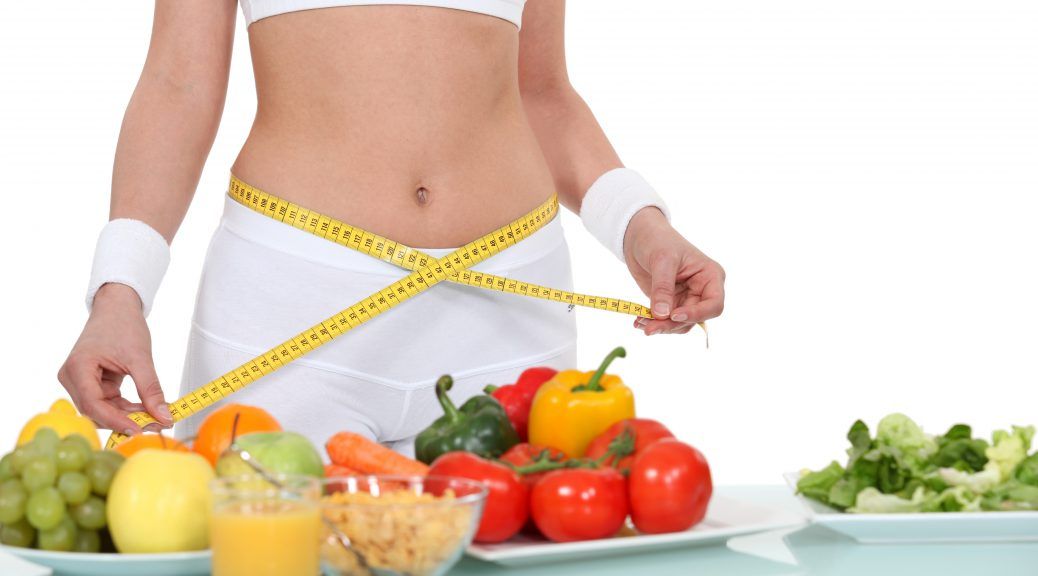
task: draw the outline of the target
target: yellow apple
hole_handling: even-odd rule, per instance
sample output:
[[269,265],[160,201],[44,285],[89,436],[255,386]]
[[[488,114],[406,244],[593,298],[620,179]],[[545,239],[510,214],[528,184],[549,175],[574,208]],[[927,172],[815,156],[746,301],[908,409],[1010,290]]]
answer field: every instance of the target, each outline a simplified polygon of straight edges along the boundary
[[205,458],[195,453],[145,449],[128,458],[114,478],[109,490],[107,504],[107,516],[109,529],[117,550],[123,553],[152,553],[202,550],[208,547],[210,504],[209,482],[214,478],[213,469]]

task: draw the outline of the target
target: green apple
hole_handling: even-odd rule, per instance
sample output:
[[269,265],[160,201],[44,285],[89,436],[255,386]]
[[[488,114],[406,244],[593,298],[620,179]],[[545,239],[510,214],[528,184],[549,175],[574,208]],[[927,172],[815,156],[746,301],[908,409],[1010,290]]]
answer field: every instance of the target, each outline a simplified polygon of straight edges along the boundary
[[209,540],[210,491],[209,484],[214,477],[214,472],[206,459],[196,453],[153,449],[144,449],[127,459],[116,474],[110,486],[107,498],[107,518],[110,534],[118,551],[124,553],[151,553],[193,551],[207,549]]
[[[282,431],[275,432],[256,432],[243,435],[235,439],[235,447],[248,452],[252,460],[272,473],[291,475],[307,475],[321,478],[325,474],[322,460],[314,445],[305,437],[298,433]],[[217,462],[216,471],[219,476],[226,477],[251,474],[253,470],[233,449],[225,452]]]

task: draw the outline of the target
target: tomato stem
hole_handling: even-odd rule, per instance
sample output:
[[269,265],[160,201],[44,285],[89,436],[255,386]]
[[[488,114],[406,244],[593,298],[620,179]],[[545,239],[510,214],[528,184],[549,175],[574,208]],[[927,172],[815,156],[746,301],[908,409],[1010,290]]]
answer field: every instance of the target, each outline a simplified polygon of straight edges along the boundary
[[614,465],[625,457],[634,453],[636,439],[635,432],[631,427],[629,423],[625,423],[622,432],[612,439],[609,444],[606,451],[597,461],[604,464],[611,458]]
[[601,467],[601,459],[595,460],[584,458],[567,460],[561,459],[556,459],[549,450],[545,449],[532,458],[530,463],[522,466],[518,466],[508,463],[519,475],[526,475],[563,469],[573,469],[578,468],[593,469],[597,469]]
[[597,469],[598,466],[595,461],[583,459],[576,459],[563,461],[551,460],[544,460],[538,461],[522,466],[513,466],[515,472],[522,476],[562,469],[585,468]]

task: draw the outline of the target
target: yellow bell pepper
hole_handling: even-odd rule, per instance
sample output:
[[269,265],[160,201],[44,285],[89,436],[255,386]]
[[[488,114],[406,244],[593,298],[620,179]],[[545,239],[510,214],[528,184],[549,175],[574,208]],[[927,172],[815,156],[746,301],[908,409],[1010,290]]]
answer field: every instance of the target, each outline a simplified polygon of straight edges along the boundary
[[528,431],[530,444],[553,447],[562,451],[570,458],[582,457],[591,441],[615,423],[635,416],[634,398],[631,391],[618,376],[604,373],[613,359],[626,356],[624,348],[618,346],[604,359],[597,371],[589,372],[570,370],[560,372],[540,388],[533,401],[529,418]]
[[61,438],[72,434],[78,434],[86,438],[94,450],[100,449],[100,442],[98,433],[95,425],[89,418],[79,415],[74,406],[67,399],[59,399],[52,404],[49,411],[35,415],[24,426],[17,440],[17,446],[21,446],[33,440],[36,433],[40,428],[52,428]]

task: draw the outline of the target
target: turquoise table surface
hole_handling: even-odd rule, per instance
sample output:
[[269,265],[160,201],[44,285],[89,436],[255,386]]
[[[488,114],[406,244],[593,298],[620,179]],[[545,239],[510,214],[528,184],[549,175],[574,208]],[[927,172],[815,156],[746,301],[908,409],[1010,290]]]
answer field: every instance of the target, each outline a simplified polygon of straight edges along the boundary
[[[640,574],[651,576],[722,574],[728,576],[803,576],[911,575],[972,576],[1038,576],[1038,543],[889,545],[861,545],[841,535],[817,526],[806,526],[785,536],[785,542],[796,563],[769,560],[751,554],[732,551],[725,545],[680,548],[664,552],[609,556],[594,560],[510,568],[466,557],[450,572],[450,576],[562,576],[587,575],[604,576]],[[762,504],[801,512],[800,505],[785,486],[747,486],[743,487],[718,487],[718,493]]]

